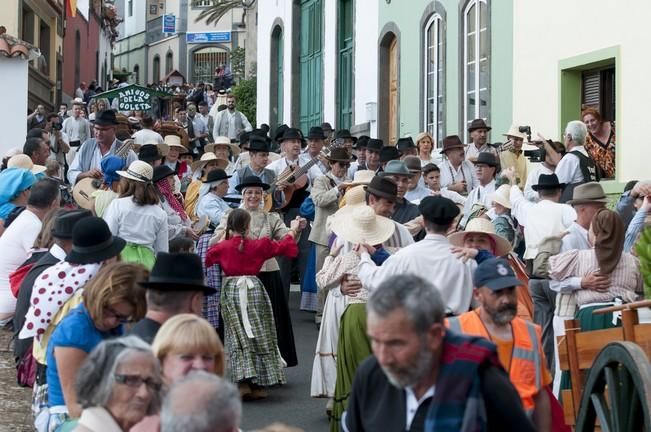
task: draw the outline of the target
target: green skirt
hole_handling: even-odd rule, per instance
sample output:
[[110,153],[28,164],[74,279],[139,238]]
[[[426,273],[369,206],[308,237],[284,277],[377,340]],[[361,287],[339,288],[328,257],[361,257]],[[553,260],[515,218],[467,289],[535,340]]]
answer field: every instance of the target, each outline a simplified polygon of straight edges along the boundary
[[127,243],[127,244],[120,254],[121,260],[124,262],[137,263],[142,265],[149,270],[153,268],[155,261],[155,255],[153,251],[149,247],[135,244],[131,243]]
[[337,363],[336,367],[337,373],[335,389],[334,404],[330,421],[330,432],[337,432],[341,430],[341,418],[347,407],[356,370],[363,360],[367,358],[372,352],[366,329],[366,304],[355,303],[348,305],[341,318],[337,351]]

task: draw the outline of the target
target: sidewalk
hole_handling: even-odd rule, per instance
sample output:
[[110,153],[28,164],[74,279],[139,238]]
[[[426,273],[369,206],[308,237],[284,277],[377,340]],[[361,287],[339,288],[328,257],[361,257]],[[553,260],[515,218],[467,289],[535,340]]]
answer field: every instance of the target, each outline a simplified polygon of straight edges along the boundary
[[20,387],[16,384],[16,373],[15,364],[11,348],[11,339],[12,333],[5,330],[0,330],[0,420],[0,432],[10,431],[23,432],[34,431],[30,406],[31,396],[31,389]]

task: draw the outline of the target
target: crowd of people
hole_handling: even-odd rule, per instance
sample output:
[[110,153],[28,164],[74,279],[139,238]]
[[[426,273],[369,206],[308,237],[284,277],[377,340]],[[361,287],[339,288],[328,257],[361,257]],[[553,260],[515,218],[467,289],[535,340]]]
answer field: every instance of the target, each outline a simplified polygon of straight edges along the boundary
[[411,430],[563,430],[562,412],[557,397],[562,384],[555,338],[564,333],[563,320],[577,317],[587,329],[619,325],[612,317],[593,318],[590,311],[605,304],[635,301],[643,295],[639,261],[634,254],[634,244],[649,221],[651,181],[630,182],[612,211],[599,178],[613,175],[614,127],[604,127],[596,110],[585,111],[583,121],[568,122],[562,142],[541,139],[536,145],[541,164],[530,163],[522,148],[527,136],[515,125],[505,132],[506,143],[497,147],[488,143],[490,127],[482,118],[470,123],[468,145],[457,135],[446,136],[440,144],[427,132],[391,143],[321,124],[306,132],[287,126],[253,128],[230,94],[223,95],[223,106],[207,102],[203,86],[197,86],[168,122],[154,119],[149,113],[118,113],[108,101],[79,98],[52,116],[39,110],[28,119],[30,127],[24,146],[4,155],[0,184],[0,325],[13,331],[18,383],[33,388],[32,407],[37,430],[126,431],[236,431],[243,415],[241,402],[268,398],[275,387],[287,383],[285,369],[298,365],[289,305],[290,284],[301,285],[300,309],[313,312],[318,336],[314,352],[310,397],[323,398],[332,431]]

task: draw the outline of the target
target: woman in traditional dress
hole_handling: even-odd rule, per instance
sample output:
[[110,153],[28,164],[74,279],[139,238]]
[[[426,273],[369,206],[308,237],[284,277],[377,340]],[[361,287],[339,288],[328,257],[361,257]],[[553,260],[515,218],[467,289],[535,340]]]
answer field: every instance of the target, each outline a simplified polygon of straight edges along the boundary
[[[297,365],[297,358],[292,327],[287,298],[286,298],[278,264],[275,258],[270,258],[265,262],[257,276],[264,286],[271,301],[279,346],[281,354],[288,367]],[[284,223],[279,214],[274,212],[268,213],[261,206],[263,199],[263,191],[268,190],[270,185],[263,183],[257,176],[247,176],[236,188],[243,196],[243,206],[251,215],[251,222],[248,239],[257,239],[268,238],[274,240],[279,240],[286,236],[290,230]],[[224,236],[227,223],[224,217],[210,242],[211,245],[217,243]],[[302,219],[297,231],[302,231],[306,224],[306,220]]]
[[196,209],[200,196],[200,190],[204,180],[206,180],[208,173],[217,168],[224,169],[229,165],[228,160],[220,159],[213,153],[207,152],[202,155],[200,160],[193,162],[191,166],[193,172],[192,176],[193,180],[188,186],[186,191],[184,207],[187,214],[193,222],[197,220]]
[[158,193],[152,181],[153,177],[153,168],[144,161],[133,161],[126,171],[117,171],[122,178],[120,198],[113,200],[107,208],[103,217],[113,234],[127,241],[127,245],[121,255],[123,261],[140,263],[150,270],[153,266],[156,252],[168,252],[168,217],[164,210],[160,207]]
[[266,260],[281,255],[294,257],[299,253],[296,240],[301,222],[299,218],[292,221],[291,227],[280,241],[274,241],[267,237],[253,240],[248,238],[252,229],[252,214],[243,209],[236,209],[228,214],[225,232],[225,239],[210,247],[206,260],[206,265],[219,264],[226,276],[221,293],[222,314],[224,321],[226,351],[228,355],[227,363],[231,379],[239,384],[241,394],[244,398],[259,399],[267,396],[266,387],[284,383],[283,363],[277,343],[273,313],[269,297],[260,279],[256,277]]

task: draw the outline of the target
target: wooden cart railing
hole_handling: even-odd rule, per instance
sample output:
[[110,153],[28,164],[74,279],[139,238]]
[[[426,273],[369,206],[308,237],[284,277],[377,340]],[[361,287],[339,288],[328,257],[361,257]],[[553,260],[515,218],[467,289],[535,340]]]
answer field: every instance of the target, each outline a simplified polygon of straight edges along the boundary
[[[597,419],[603,430],[651,430],[651,420],[649,414],[651,410],[651,365],[648,360],[651,356],[651,324],[639,324],[637,309],[651,307],[651,300],[643,301],[600,309],[592,313],[599,314],[621,311],[622,327],[582,332],[577,320],[565,320],[565,336],[558,338],[560,370],[570,372],[572,388],[561,392],[561,397],[566,425],[577,425],[576,430],[594,430]],[[636,427],[633,429],[622,428],[623,424]]]

